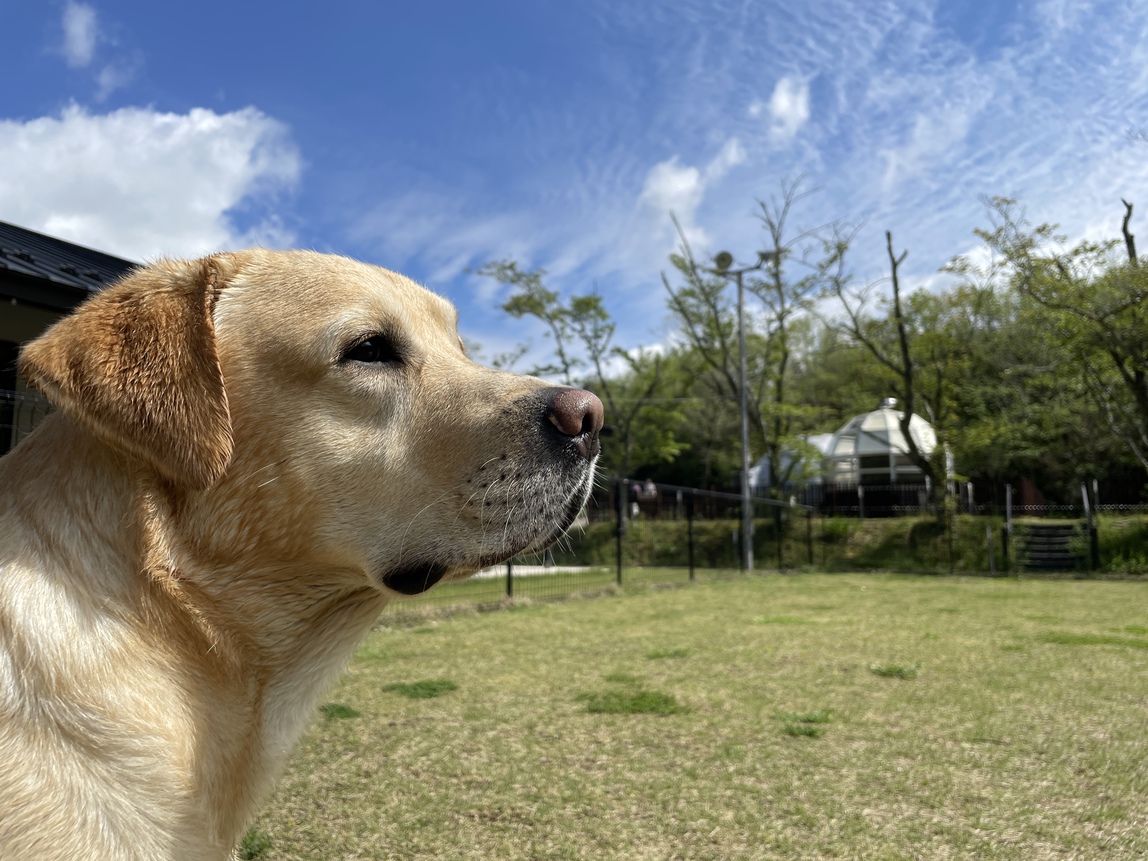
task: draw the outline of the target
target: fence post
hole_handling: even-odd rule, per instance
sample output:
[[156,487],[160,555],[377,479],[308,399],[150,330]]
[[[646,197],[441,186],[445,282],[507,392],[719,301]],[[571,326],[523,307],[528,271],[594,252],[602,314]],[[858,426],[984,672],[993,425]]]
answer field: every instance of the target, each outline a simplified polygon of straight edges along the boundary
[[1093,514],[1086,483],[1082,481],[1081,490],[1089,540],[1090,572],[1096,572],[1100,566],[1098,531]]
[[615,506],[617,519],[616,526],[616,581],[618,586],[622,586],[623,578],[623,537],[626,530],[626,513],[625,509],[627,502],[626,498],[628,491],[626,480],[619,477],[616,481]]
[[692,583],[696,580],[695,563],[694,520],[694,494],[691,492],[686,500],[687,532],[688,555],[689,571],[689,579]]
[[811,568],[814,564],[814,551],[812,526],[813,516],[813,509],[811,508],[806,511],[807,532],[806,534],[808,558],[808,563]]
[[1010,552],[1010,542],[1012,530],[1012,485],[1006,482],[1005,495],[1005,524],[1002,534],[1002,544],[1003,558],[1002,563],[1004,572],[1009,573],[1011,569]]
[[775,534],[777,542],[778,570],[780,574],[784,569],[783,546],[783,511],[780,505],[774,506],[775,516]]
[[1092,551],[1095,567],[1098,571],[1101,565],[1099,538],[1099,522],[1100,506],[1098,482],[1095,478],[1092,481],[1092,499],[1093,507],[1095,512],[1094,529],[1091,539]]
[[986,525],[986,542],[990,572],[990,576],[995,577],[995,562],[994,557],[991,526]]

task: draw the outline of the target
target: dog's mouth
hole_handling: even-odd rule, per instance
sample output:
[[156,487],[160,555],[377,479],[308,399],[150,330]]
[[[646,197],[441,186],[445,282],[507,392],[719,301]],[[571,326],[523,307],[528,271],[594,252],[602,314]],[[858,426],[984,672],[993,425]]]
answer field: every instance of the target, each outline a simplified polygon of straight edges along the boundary
[[548,548],[564,536],[576,520],[587,500],[593,479],[593,469],[587,473],[585,481],[571,494],[570,498],[566,501],[564,511],[552,530],[529,544],[524,550],[537,552]]
[[448,566],[436,563],[418,563],[390,571],[382,576],[382,582],[387,588],[404,595],[416,595],[427,591],[442,579],[448,571]]
[[587,500],[593,479],[592,467],[580,479],[568,496],[560,502],[556,501],[546,520],[549,527],[536,531],[533,537],[523,536],[494,552],[448,564],[441,562],[415,562],[386,571],[380,578],[384,586],[400,595],[413,596],[426,592],[446,577],[453,581],[464,579],[479,569],[499,564],[521,552],[540,552],[562,538],[577,518]]

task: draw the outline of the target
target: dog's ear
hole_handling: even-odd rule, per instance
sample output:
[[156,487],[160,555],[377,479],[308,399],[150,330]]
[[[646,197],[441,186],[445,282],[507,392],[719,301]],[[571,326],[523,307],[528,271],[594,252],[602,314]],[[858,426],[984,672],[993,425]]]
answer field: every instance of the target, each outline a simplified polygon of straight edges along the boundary
[[232,260],[227,254],[196,261],[161,261],[100,292],[21,350],[19,362],[21,374],[79,424],[113,446],[143,460],[164,477],[182,487],[201,490],[213,484],[225,470],[231,458],[233,443],[227,399],[217,352],[212,312],[217,298],[231,272]]

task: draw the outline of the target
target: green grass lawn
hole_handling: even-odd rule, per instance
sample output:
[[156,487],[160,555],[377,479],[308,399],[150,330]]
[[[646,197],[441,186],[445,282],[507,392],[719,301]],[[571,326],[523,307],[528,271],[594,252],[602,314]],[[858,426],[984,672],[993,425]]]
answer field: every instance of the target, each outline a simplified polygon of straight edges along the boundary
[[373,632],[329,698],[252,833],[248,855],[265,859],[670,859],[847,858],[1131,859],[1148,857],[1148,586],[1132,582],[994,580],[907,576],[805,574],[746,578],[519,608]]

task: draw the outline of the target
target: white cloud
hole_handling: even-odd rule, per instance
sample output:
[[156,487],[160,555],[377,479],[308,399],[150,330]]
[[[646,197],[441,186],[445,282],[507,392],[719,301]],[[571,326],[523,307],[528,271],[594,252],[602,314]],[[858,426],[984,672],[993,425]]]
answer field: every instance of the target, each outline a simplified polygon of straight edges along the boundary
[[729,171],[745,162],[747,158],[746,152],[737,137],[728,139],[718,154],[705,168],[705,182],[711,183],[724,177]]
[[[787,141],[793,138],[810,117],[809,82],[790,76],[784,76],[778,80],[769,101],[768,107],[770,118],[770,136],[776,140]],[[754,108],[751,104],[751,115]]]
[[64,7],[61,20],[62,30],[62,42],[55,51],[62,55],[69,68],[90,70],[95,86],[95,99],[102,102],[114,91],[122,88],[130,83],[142,61],[138,53],[128,52],[128,56],[116,56],[109,60],[99,58],[101,46],[115,45],[116,41],[98,19],[96,9],[90,4],[69,0]]
[[[648,222],[647,234],[657,243],[664,244],[672,234],[671,213],[676,217],[690,243],[701,245],[708,243],[708,238],[704,230],[695,224],[697,210],[701,205],[708,188],[726,176],[734,168],[746,161],[746,153],[738,138],[729,138],[716,156],[702,168],[682,164],[676,155],[655,165],[647,174],[639,199],[639,212]],[[660,247],[654,258],[664,257]]]
[[64,7],[62,21],[64,35],[62,50],[68,66],[75,68],[82,68],[90,65],[94,58],[99,32],[95,8],[88,4],[69,2]]
[[102,102],[114,91],[126,86],[131,80],[135,73],[135,64],[128,63],[123,61],[117,61],[106,65],[96,74],[95,80],[97,85],[96,99]]
[[0,219],[135,260],[165,255],[187,256],[256,243],[275,245],[289,244],[292,236],[275,216],[256,217],[250,226],[238,227],[233,216],[237,207],[293,186],[301,171],[301,159],[282,124],[253,108],[222,114],[199,108],[182,115],[129,107],[99,116],[73,105],[58,116],[0,123]]
[[677,155],[657,164],[648,172],[640,197],[640,203],[647,209],[666,217],[671,212],[685,223],[691,219],[704,194],[704,182],[701,170],[696,167],[681,164]]

